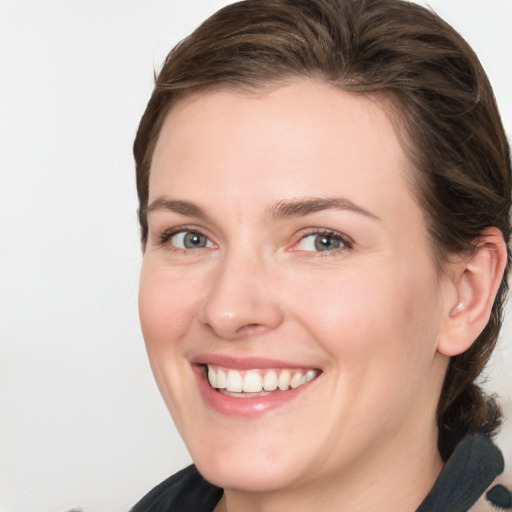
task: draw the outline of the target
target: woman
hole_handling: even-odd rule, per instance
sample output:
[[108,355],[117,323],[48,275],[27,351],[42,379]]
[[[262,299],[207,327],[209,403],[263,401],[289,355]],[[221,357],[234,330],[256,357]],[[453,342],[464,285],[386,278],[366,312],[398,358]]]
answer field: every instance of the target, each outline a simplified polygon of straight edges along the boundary
[[139,128],[134,147],[144,256],[140,288],[140,317],[149,357],[160,390],[195,464],[161,484],[134,506],[134,511],[193,511],[320,510],[467,511],[502,470],[503,459],[490,440],[500,423],[499,407],[474,383],[493,350],[499,332],[509,261],[511,178],[509,148],[487,78],[475,55],[461,37],[441,19],[417,5],[395,0],[250,0],[221,9],[168,55]]

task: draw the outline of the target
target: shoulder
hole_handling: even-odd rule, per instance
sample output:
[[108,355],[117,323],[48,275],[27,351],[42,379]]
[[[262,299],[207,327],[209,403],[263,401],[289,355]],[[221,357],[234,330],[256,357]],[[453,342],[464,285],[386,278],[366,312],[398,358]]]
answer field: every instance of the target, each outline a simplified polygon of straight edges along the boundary
[[146,495],[132,508],[130,512],[196,512],[200,511],[211,512],[219,500],[222,495],[223,490],[206,481],[199,473],[193,464],[168,478],[159,484]]

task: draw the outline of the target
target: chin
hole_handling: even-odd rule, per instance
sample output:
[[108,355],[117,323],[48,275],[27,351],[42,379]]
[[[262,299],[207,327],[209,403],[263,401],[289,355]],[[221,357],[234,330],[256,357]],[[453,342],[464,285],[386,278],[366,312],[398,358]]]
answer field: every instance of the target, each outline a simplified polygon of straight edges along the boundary
[[236,463],[229,461],[205,461],[205,463],[199,461],[195,464],[204,478],[211,483],[221,488],[245,492],[264,493],[292,487],[301,477],[297,470],[296,464],[280,464],[277,460],[267,463],[258,459],[258,460],[247,460]]
[[303,468],[308,466],[307,461],[303,460],[300,453],[286,445],[286,440],[273,437],[272,429],[267,426],[258,432],[253,429],[245,431],[241,428],[236,431],[225,429],[223,435],[219,435],[220,431],[212,427],[212,435],[199,438],[189,438],[188,449],[197,468],[204,478],[211,483],[222,488],[250,492],[269,492],[288,487],[298,481],[302,480],[305,472]]

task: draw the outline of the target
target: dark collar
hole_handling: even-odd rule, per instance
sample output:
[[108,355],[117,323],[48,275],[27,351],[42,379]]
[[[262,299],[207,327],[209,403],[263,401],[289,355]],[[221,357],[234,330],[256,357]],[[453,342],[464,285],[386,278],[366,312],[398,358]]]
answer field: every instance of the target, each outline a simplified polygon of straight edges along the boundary
[[466,437],[457,446],[434,485],[432,489],[416,512],[466,512],[482,495],[498,475],[502,473],[504,468],[504,461],[501,453],[486,435],[478,433]]

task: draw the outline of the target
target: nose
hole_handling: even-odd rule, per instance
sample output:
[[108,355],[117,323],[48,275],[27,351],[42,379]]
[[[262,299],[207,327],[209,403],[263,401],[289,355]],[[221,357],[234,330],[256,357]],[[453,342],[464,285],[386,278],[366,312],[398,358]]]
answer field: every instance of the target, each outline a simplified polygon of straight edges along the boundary
[[278,327],[283,319],[282,311],[272,287],[274,280],[261,260],[257,261],[253,258],[231,256],[226,258],[214,271],[210,281],[210,286],[200,306],[198,314],[200,323],[210,330],[218,337],[227,340],[237,340],[253,334],[265,333]]

